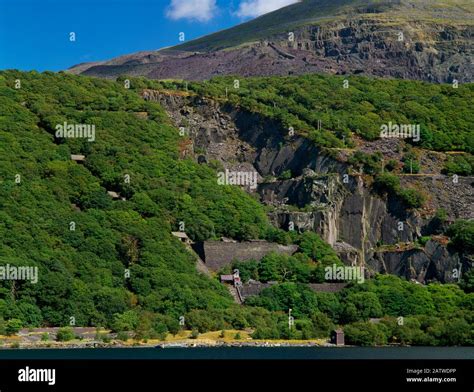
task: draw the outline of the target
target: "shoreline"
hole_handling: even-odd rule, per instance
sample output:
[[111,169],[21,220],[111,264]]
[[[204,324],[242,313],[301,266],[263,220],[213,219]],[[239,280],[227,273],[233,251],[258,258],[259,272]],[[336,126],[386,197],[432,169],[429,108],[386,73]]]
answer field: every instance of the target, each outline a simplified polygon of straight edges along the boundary
[[312,347],[317,348],[323,347],[327,348],[334,347],[358,347],[349,345],[341,346],[337,346],[329,343],[325,344],[313,341],[273,341],[269,340],[261,341],[218,341],[202,340],[198,341],[188,340],[170,341],[154,340],[155,339],[144,342],[130,340],[126,342],[120,341],[112,341],[108,343],[97,341],[48,342],[34,343],[20,343],[16,341],[7,345],[0,346],[0,350],[20,350],[43,349],[99,349],[142,348],[155,348],[159,349],[174,348],[229,348],[252,347],[268,348],[277,347]]
[[[0,350],[5,349],[56,349],[111,348],[177,348],[243,347],[336,347],[326,339],[292,340],[252,339],[250,330],[236,330],[214,331],[202,333],[194,338],[191,330],[181,330],[176,335],[169,334],[161,338],[136,339],[132,337],[126,340],[117,339],[117,335],[108,330],[96,330],[92,328],[75,328],[76,338],[66,341],[60,341],[56,340],[57,329],[38,329],[22,330],[18,335],[6,336],[0,336]],[[42,338],[47,334],[47,339]]]
[[[48,339],[43,341],[44,329],[30,330],[23,330],[20,334],[11,336],[0,336],[0,351],[31,350],[54,350],[109,349],[154,348],[158,349],[195,348],[327,348],[369,348],[373,349],[384,348],[417,348],[425,346],[413,346],[397,344],[391,344],[375,346],[360,346],[347,344],[339,345],[331,343],[329,339],[292,340],[278,339],[252,339],[250,331],[238,330],[213,331],[200,334],[196,337],[192,337],[192,332],[188,330],[181,330],[175,335],[169,334],[162,338],[146,339],[136,339],[131,337],[127,340],[120,340],[108,330],[97,330],[92,334],[90,329],[81,328],[82,334],[76,334],[76,338],[66,341],[57,341],[54,334],[48,335]],[[436,348],[446,347],[451,348],[465,346],[426,346]]]

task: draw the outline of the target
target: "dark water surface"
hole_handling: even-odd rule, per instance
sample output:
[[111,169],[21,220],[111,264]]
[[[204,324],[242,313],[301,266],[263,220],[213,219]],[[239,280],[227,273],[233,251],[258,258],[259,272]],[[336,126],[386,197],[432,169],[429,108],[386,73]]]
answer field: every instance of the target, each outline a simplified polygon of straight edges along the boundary
[[200,347],[196,348],[115,348],[69,349],[8,349],[0,350],[0,359],[146,359],[165,359],[169,360],[190,359],[258,359],[321,359],[328,360],[361,359],[365,360],[378,359],[474,359],[474,347],[382,347],[378,348],[368,347],[218,347],[214,348],[208,347]]

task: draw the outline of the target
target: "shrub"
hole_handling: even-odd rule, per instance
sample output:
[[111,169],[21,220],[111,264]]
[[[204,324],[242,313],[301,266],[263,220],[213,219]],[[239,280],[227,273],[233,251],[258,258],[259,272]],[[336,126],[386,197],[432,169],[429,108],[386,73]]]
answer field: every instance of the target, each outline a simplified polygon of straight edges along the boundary
[[444,223],[446,221],[447,217],[447,213],[445,209],[444,208],[440,208],[436,211],[435,216],[435,217],[440,223]]
[[5,331],[7,335],[13,335],[19,332],[23,325],[23,323],[21,320],[17,319],[11,319],[7,321],[5,327]]
[[279,179],[282,180],[287,180],[292,178],[292,174],[291,170],[287,170],[285,171],[284,171],[280,174]]
[[384,173],[376,177],[373,185],[375,190],[381,193],[391,193],[393,192],[398,193],[400,186],[400,181],[398,177],[394,175],[388,173]]
[[394,171],[398,166],[399,165],[397,161],[393,159],[391,159],[384,165],[385,170],[390,171]]
[[331,332],[335,327],[334,323],[331,320],[327,315],[323,313],[318,312],[313,314],[311,318],[314,333],[314,337],[319,338],[328,338]]
[[379,173],[381,170],[381,159],[382,157],[380,153],[371,154],[367,154],[361,151],[357,151],[348,159],[348,163],[358,168],[362,168],[363,172],[367,174],[373,175]]
[[56,340],[62,342],[64,342],[72,340],[75,338],[75,335],[73,330],[72,327],[63,327],[59,329],[56,336]]
[[458,249],[467,253],[471,253],[474,252],[474,220],[458,220],[451,225],[450,225],[446,232],[448,236],[449,236],[454,247]]
[[125,342],[129,340],[130,338],[129,334],[127,332],[123,331],[117,333],[117,340],[123,341]]
[[355,323],[346,325],[344,328],[345,337],[345,341],[349,344],[359,345],[363,346],[367,346],[382,345],[387,343],[387,337],[385,329],[377,324],[369,322],[357,322]]
[[426,244],[431,238],[430,236],[423,236],[418,239],[418,242],[421,246],[425,246]]
[[414,174],[419,173],[420,169],[420,165],[418,160],[415,154],[411,152],[408,152],[402,159],[403,164],[404,162],[403,171],[405,173],[410,173]]
[[418,208],[422,207],[425,201],[424,197],[418,190],[409,188],[410,189],[404,189],[400,191],[398,195],[399,195],[404,204],[410,208]]
[[443,173],[448,175],[459,174],[457,175],[468,176],[474,174],[474,156],[465,154],[467,155],[458,155],[453,157],[449,157],[445,163],[443,170]]

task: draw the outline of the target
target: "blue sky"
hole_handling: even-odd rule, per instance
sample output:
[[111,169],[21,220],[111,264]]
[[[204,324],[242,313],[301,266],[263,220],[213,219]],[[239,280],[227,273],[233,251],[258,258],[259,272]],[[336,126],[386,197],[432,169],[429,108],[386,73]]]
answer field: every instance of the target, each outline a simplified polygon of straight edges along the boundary
[[[179,33],[184,32],[187,40],[227,28],[262,14],[295,2],[298,0],[0,0],[0,69],[43,70],[58,71],[82,62],[104,60],[142,50],[151,50],[178,44]],[[76,39],[74,43],[70,40],[70,32],[75,33]]]

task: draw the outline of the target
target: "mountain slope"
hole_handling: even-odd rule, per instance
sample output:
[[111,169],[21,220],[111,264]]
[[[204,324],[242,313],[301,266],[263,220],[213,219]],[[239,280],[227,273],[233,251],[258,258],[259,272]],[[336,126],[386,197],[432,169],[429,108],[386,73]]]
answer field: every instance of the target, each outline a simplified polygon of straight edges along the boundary
[[[198,159],[205,152],[206,136],[217,136],[213,141],[222,152],[221,142],[232,135],[222,112],[214,106],[206,110],[208,100],[189,91],[167,91],[166,98],[177,103],[177,112],[191,121],[176,126],[197,126],[198,132],[181,133],[165,116],[161,105],[152,99],[161,82],[132,78],[130,90],[120,80],[115,82],[64,74],[7,71],[0,74],[0,267],[38,267],[38,281],[2,278],[0,282],[0,334],[12,333],[21,326],[28,327],[69,325],[74,320],[76,326],[104,326],[140,340],[165,337],[168,332],[175,335],[184,327],[198,333],[233,329],[254,331],[252,337],[258,339],[302,339],[327,338],[336,325],[345,325],[350,344],[381,344],[379,339],[360,342],[350,334],[358,326],[365,331],[367,318],[388,316],[383,322],[394,324],[400,315],[414,319],[428,315],[427,332],[421,330],[421,323],[411,323],[415,338],[407,343],[423,345],[472,345],[473,295],[469,285],[464,285],[466,293],[456,285],[421,285],[392,276],[381,276],[361,284],[350,284],[339,293],[314,291],[311,284],[325,281],[324,267],[342,264],[334,251],[313,232],[286,232],[270,226],[266,216],[267,208],[237,187],[216,183],[218,161]],[[237,239],[264,238],[299,245],[295,255],[269,254],[259,262],[238,263],[244,283],[252,279],[275,283],[241,306],[233,302],[224,285],[196,271],[195,258],[170,232],[185,223],[186,234],[196,240],[225,236]],[[473,249],[472,223],[460,221],[453,237],[453,245],[463,250]],[[191,84],[192,90],[222,95],[223,79],[202,86]],[[252,137],[275,121],[262,115],[262,122],[251,121],[256,128],[247,130]],[[95,127],[94,141],[81,137],[76,127],[87,124]],[[447,264],[443,253],[433,255],[441,270],[449,272],[455,267]],[[278,155],[293,151],[281,142],[267,145]],[[64,138],[55,132],[65,123],[75,127],[76,131]],[[383,343],[399,339],[390,328],[381,328]],[[294,330],[288,330],[288,308],[292,309],[296,320]],[[304,165],[312,154],[296,154],[294,161]],[[429,85],[428,90],[449,93],[448,87]],[[382,84],[418,84],[404,81],[373,81]],[[431,109],[436,122],[443,123],[437,108]],[[233,150],[234,154],[246,157],[252,150]],[[456,94],[463,97],[469,87],[461,86]],[[432,262],[419,252],[415,261]],[[293,81],[305,88],[306,76]],[[271,126],[266,129],[278,138],[278,128]],[[204,111],[209,117],[207,123],[198,120]],[[318,201],[333,203],[336,194]],[[309,197],[316,196],[320,187],[312,187]],[[414,273],[410,271],[384,270],[389,273]],[[266,107],[265,95],[256,98]],[[323,85],[317,76],[312,76],[316,85]],[[272,141],[268,138],[257,137],[257,142]],[[452,281],[450,274],[437,279]],[[321,184],[321,178],[314,178],[314,185]],[[368,81],[358,77],[361,87]],[[348,214],[352,223],[357,214]],[[360,305],[370,301],[370,309]],[[441,247],[428,240],[438,251]],[[359,101],[354,93],[350,100]],[[400,97],[395,88],[392,95]]]
[[[262,209],[257,202],[236,187],[216,186],[214,171],[186,159],[180,159],[180,135],[170,125],[159,105],[146,102],[119,84],[62,74],[9,72],[0,72],[0,264],[37,266],[39,270],[38,284],[4,280],[0,281],[0,318],[19,318],[27,325],[67,325],[72,315],[78,325],[111,325],[115,314],[138,308],[174,318],[191,310],[232,307],[232,301],[225,287],[196,272],[194,259],[171,233],[182,221],[191,238],[200,239],[224,235],[238,238],[240,234],[258,237],[269,225]],[[84,138],[55,138],[56,126],[65,122],[72,124],[94,124],[95,140],[91,142]],[[72,160],[71,154],[86,156],[83,162]],[[14,89],[14,80],[22,80],[22,89]],[[118,193],[122,198],[117,198],[106,191]]]
[[[262,16],[246,23],[165,50],[136,53],[100,63],[83,64],[70,68],[70,72],[109,78],[125,74],[160,79],[172,78],[194,80],[208,79],[217,75],[259,76],[301,74],[320,72],[335,74],[363,73],[372,75],[426,80],[436,82],[450,82],[454,79],[464,82],[472,80],[473,68],[471,61],[473,55],[474,11],[472,3],[464,0],[373,1],[351,0],[307,0]],[[289,32],[294,33],[294,40],[289,39]]]
[[403,19],[421,22],[436,19],[448,21],[456,24],[461,23],[468,23],[472,24],[472,20],[469,16],[474,7],[472,3],[464,0],[458,1],[420,0],[416,1],[346,0],[306,0],[261,16],[244,24],[191,41],[174,47],[179,50],[196,51],[209,51],[238,46],[244,43],[273,37],[277,35],[298,29],[303,26],[350,18],[356,18],[362,15],[376,15],[380,18],[386,17]]
[[[207,82],[155,81],[131,78],[132,88],[141,92],[145,99],[158,102],[164,106],[176,126],[185,129],[193,140],[194,150],[201,162],[220,162],[228,171],[241,170],[257,171],[262,180],[257,188],[261,201],[270,207],[269,218],[282,229],[289,229],[291,221],[300,230],[314,230],[336,249],[350,249],[351,262],[363,262],[375,269],[403,275],[410,279],[444,279],[453,259],[445,253],[440,264],[435,256],[440,248],[432,242],[420,254],[417,237],[441,234],[436,211],[446,211],[446,220],[472,219],[474,159],[469,152],[474,151],[472,126],[474,119],[469,107],[474,92],[472,84],[461,85],[458,89],[422,82],[353,77],[349,88],[344,89],[342,77],[314,75],[241,79],[239,89],[233,89],[233,77],[219,77]],[[384,124],[416,124],[420,131],[419,138],[379,137]],[[341,181],[349,172],[354,174],[353,183],[348,178],[347,187]],[[403,234],[395,229],[400,221],[407,222]],[[455,183],[453,176],[456,172],[460,176]]]

